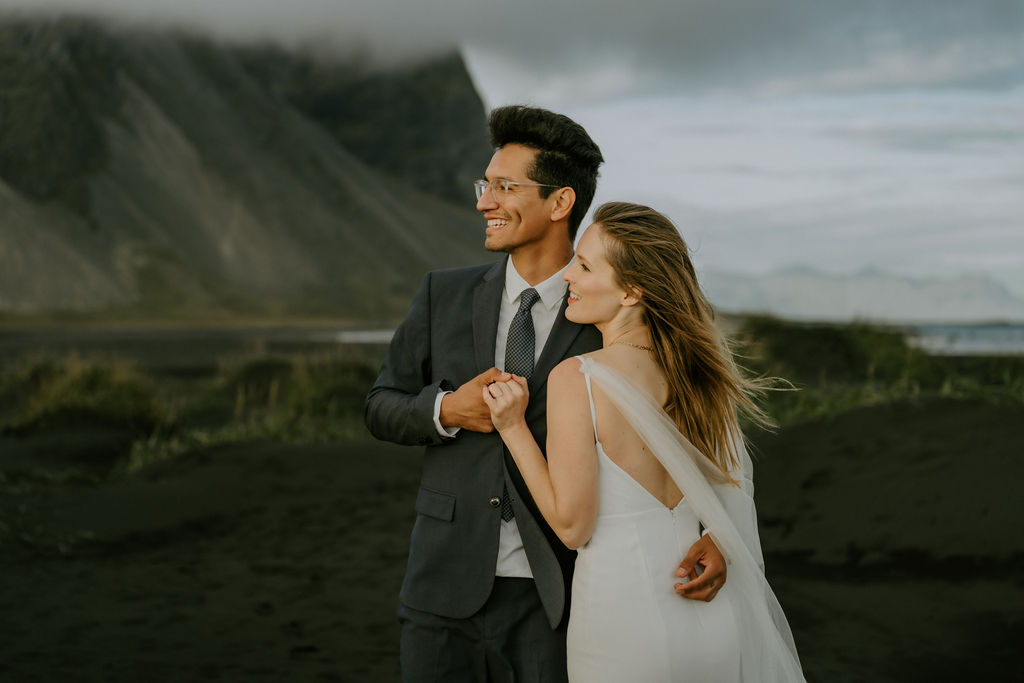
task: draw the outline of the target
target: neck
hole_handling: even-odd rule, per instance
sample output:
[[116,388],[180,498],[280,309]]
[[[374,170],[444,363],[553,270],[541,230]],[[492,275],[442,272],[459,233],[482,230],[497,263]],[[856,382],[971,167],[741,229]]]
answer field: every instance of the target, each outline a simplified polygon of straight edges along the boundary
[[521,248],[509,253],[517,273],[532,286],[544,281],[562,269],[572,259],[573,253],[571,244],[567,243],[560,249],[553,249],[549,247],[541,249],[531,249]]
[[651,342],[649,328],[640,320],[631,319],[635,316],[630,316],[629,320],[616,320],[595,324],[602,335],[602,345],[606,348],[615,343],[626,343],[637,345],[649,346]]

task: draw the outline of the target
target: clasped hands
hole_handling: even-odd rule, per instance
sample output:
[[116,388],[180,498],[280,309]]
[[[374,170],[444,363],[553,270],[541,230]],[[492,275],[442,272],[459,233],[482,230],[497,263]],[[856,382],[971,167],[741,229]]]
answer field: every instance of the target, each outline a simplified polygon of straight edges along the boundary
[[[526,379],[492,368],[470,380],[442,399],[440,419],[443,426],[455,426],[472,431],[487,433],[513,426],[522,421],[529,395]],[[681,580],[673,585],[675,592],[685,598],[710,602],[726,582],[727,574],[726,561],[710,536],[704,535],[693,544],[676,570],[676,576]]]
[[495,429],[502,432],[511,427],[518,426],[526,427],[525,418],[525,412],[529,399],[529,392],[527,378],[508,373],[503,373],[482,389],[481,396],[490,411],[490,416]]
[[442,398],[439,418],[442,425],[446,427],[456,427],[470,431],[485,433],[493,432],[495,427],[492,421],[490,408],[483,399],[483,393],[489,385],[504,376],[507,382],[512,376],[493,367],[473,378]]
[[[515,376],[495,368],[491,368],[470,380],[442,398],[439,420],[444,427],[454,427],[482,433],[490,433],[515,421],[523,416],[529,396],[525,378]],[[510,393],[501,404],[497,420],[492,415],[492,407],[486,402],[485,395],[493,398],[502,394],[502,388],[520,387],[523,393],[517,395],[520,400],[513,405]],[[517,416],[512,409],[520,405]]]

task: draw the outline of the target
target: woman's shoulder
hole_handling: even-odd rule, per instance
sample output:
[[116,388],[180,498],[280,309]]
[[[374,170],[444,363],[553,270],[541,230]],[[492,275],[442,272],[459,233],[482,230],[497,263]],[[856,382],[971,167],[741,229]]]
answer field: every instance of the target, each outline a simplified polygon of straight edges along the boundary
[[548,376],[549,380],[563,381],[576,375],[580,374],[584,356],[574,356],[565,359],[556,365],[550,372]]
[[583,388],[585,381],[586,364],[594,363],[618,370],[615,363],[613,358],[608,358],[608,349],[599,349],[595,351],[568,358],[562,361],[551,370],[548,377],[549,383],[557,387],[569,386]]
[[583,365],[588,361],[596,362],[600,362],[607,349],[599,349],[594,351],[567,358],[554,367],[549,374],[549,379],[557,375],[571,377],[577,374],[582,374]]
[[549,383],[559,387],[563,387],[567,385],[574,386],[578,384],[582,386],[584,379],[583,371],[585,363],[589,360],[593,360],[593,356],[600,351],[567,358],[562,361],[553,368],[548,376]]

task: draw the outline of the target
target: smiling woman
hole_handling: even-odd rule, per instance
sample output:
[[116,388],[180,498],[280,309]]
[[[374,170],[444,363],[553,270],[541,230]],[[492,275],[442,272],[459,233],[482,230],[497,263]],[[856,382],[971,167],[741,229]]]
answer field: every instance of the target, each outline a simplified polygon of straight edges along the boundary
[[[674,680],[788,682],[804,680],[788,624],[765,579],[752,496],[752,471],[738,420],[741,411],[762,424],[765,416],[753,400],[763,383],[742,376],[714,322],[713,312],[700,290],[686,246],[671,220],[646,206],[618,202],[601,205],[563,277],[569,284],[568,320],[597,328],[603,339],[602,349],[562,361],[548,376],[546,458],[524,417],[532,386],[522,377],[505,375],[482,389],[494,424],[546,521],[566,546],[577,549],[567,641],[569,681],[663,681]],[[667,570],[689,548],[674,578]],[[685,634],[686,638],[665,638],[666,634]],[[728,580],[721,570],[728,561]]]

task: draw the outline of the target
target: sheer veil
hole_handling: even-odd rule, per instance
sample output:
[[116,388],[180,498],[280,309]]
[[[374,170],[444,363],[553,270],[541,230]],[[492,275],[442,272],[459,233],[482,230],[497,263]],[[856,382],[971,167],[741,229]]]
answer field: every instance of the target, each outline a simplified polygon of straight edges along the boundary
[[588,358],[581,358],[581,371],[591,377],[628,421],[675,481],[725,557],[728,565],[727,585],[738,623],[742,682],[781,682],[804,681],[797,652],[788,623],[781,607],[765,578],[753,499],[752,466],[749,456],[742,447],[742,471],[730,473],[740,486],[726,483],[717,467],[680,433],[662,408],[648,395],[638,389],[620,374]]

